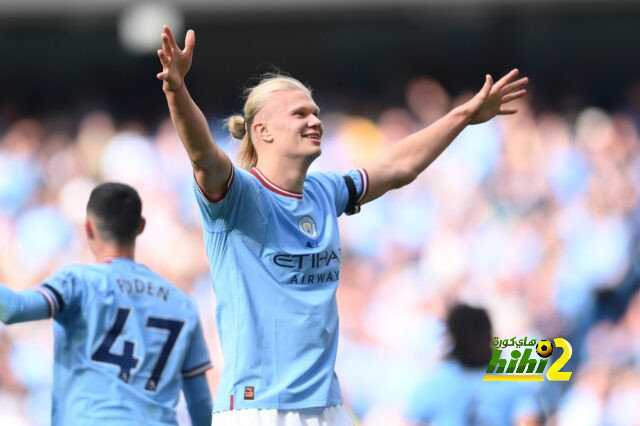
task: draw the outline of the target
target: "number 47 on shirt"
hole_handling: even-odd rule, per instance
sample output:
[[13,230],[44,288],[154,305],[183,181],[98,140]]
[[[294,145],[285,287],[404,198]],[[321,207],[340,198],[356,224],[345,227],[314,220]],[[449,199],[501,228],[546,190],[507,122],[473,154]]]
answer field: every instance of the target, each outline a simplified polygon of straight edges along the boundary
[[[134,356],[135,343],[127,340],[124,343],[123,350],[121,354],[111,352],[112,347],[122,331],[129,315],[131,309],[119,308],[114,323],[91,358],[94,361],[115,365],[120,368],[118,376],[123,381],[128,383],[131,377],[131,370],[136,368],[140,360]],[[169,333],[154,367],[151,375],[144,388],[149,391],[155,391],[167,361],[185,322],[175,320],[153,317],[147,317],[146,327],[167,330]]]

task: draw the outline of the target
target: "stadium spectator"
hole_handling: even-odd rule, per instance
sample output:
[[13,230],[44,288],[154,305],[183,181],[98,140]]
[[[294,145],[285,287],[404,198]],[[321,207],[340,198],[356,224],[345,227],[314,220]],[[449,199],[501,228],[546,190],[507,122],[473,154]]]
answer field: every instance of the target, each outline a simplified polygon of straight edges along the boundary
[[426,424],[435,426],[512,425],[539,425],[540,410],[534,392],[524,384],[516,382],[484,382],[483,378],[492,356],[490,343],[493,338],[492,326],[486,310],[462,304],[455,304],[448,312],[446,322],[451,348],[446,360],[441,364],[434,367],[427,378],[417,388],[408,408],[408,417],[418,424]]

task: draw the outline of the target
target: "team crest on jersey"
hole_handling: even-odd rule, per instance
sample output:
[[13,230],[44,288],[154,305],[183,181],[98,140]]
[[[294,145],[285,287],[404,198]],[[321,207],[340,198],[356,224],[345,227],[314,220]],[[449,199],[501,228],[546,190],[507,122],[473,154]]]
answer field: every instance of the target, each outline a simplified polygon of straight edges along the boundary
[[317,238],[317,230],[316,225],[312,217],[307,215],[301,218],[299,222],[299,229],[303,231],[306,235],[312,238]]

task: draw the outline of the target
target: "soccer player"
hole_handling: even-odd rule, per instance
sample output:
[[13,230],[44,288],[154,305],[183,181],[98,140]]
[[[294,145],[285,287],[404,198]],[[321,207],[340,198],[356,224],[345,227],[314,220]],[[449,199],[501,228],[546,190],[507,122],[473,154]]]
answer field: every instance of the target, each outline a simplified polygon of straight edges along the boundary
[[408,417],[417,425],[434,425],[463,426],[486,425],[506,426],[511,425],[534,426],[538,425],[541,412],[536,395],[536,387],[530,383],[508,382],[484,382],[483,378],[492,356],[491,341],[493,337],[491,322],[485,309],[469,306],[465,304],[458,304],[451,307],[447,316],[446,323],[451,342],[451,349],[445,362],[430,371],[430,375],[420,383],[408,408]]
[[495,83],[488,74],[482,88],[471,100],[455,109],[430,126],[394,144],[377,162],[342,175],[335,173],[307,173],[309,166],[321,153],[323,128],[318,109],[309,89],[295,79],[283,76],[270,76],[248,91],[243,115],[229,118],[229,128],[234,137],[241,139],[240,167],[234,165],[214,141],[204,116],[189,94],[184,79],[191,65],[196,33],[187,31],[184,50],[179,48],[169,28],[165,26],[161,35],[162,47],[158,53],[163,70],[156,76],[162,81],[171,116],[192,165],[195,179],[194,187],[202,218],[207,253],[217,299],[217,319],[225,363],[215,403],[213,421],[223,424],[269,425],[288,424],[353,425],[344,405],[334,368],[338,339],[338,317],[336,305],[336,291],[340,275],[341,252],[337,218],[343,213],[354,214],[364,204],[392,189],[408,184],[431,163],[468,124],[481,123],[499,114],[513,114],[517,110],[504,105],[525,95],[526,78],[516,79],[519,72],[515,69]]
[[211,365],[202,332],[195,303],[179,289],[134,259],[136,238],[144,229],[145,221],[141,214],[141,199],[131,186],[115,183],[104,183],[93,189],[88,202],[85,229],[90,247],[98,263],[68,267],[48,278],[36,289],[17,293],[0,284],[0,320],[7,324],[54,317],[55,353],[52,404],[52,425],[152,425],[156,426],[177,425],[175,410],[180,390],[183,390],[193,424],[198,426],[211,425],[212,400],[204,373]]

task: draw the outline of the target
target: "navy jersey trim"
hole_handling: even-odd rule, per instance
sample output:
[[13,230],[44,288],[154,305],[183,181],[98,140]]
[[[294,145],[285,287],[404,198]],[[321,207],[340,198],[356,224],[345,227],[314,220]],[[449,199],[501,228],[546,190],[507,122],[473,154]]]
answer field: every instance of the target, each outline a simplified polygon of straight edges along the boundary
[[203,373],[209,369],[213,367],[210,361],[207,361],[207,362],[199,366],[189,369],[181,371],[183,379],[184,378],[191,378]]
[[64,309],[64,301],[62,297],[58,291],[52,286],[48,284],[44,284],[38,289],[40,293],[44,295],[47,301],[49,306],[50,316],[53,317]]
[[56,304],[52,295],[46,290],[42,288],[37,288],[36,291],[42,295],[45,299],[47,303],[48,309],[48,317],[52,317],[55,316],[57,309]]
[[55,297],[58,304],[59,310],[58,309],[59,312],[63,311],[65,306],[64,301],[62,297],[58,291],[52,286],[48,284],[44,284],[43,287],[44,287],[51,291],[52,293]]

